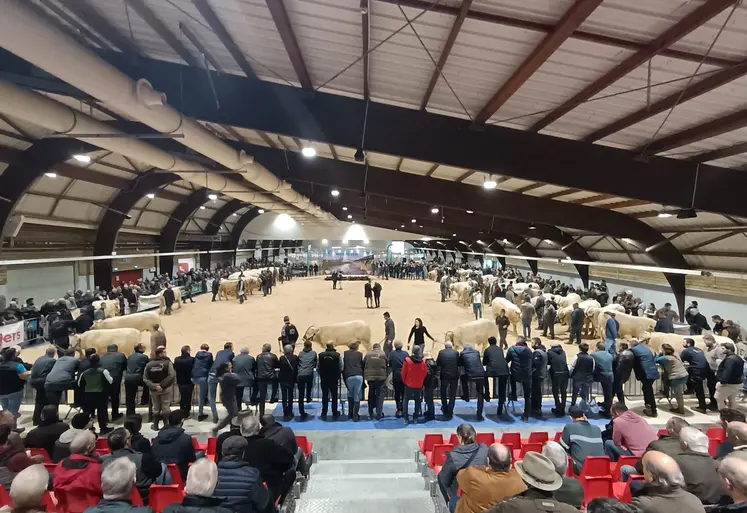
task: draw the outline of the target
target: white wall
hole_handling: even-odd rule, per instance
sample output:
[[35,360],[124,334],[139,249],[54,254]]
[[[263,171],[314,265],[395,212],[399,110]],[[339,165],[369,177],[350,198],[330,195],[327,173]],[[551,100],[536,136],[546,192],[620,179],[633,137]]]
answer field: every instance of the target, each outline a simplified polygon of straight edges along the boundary
[[45,266],[8,266],[7,271],[8,280],[6,296],[9,302],[12,297],[17,297],[22,304],[28,298],[34,298],[36,305],[40,306],[49,299],[59,300],[68,290],[74,290],[76,286],[74,275],[74,264],[69,264]]
[[84,292],[87,290],[93,290],[95,286],[94,285],[94,275],[79,275],[77,281],[77,285],[76,289]]

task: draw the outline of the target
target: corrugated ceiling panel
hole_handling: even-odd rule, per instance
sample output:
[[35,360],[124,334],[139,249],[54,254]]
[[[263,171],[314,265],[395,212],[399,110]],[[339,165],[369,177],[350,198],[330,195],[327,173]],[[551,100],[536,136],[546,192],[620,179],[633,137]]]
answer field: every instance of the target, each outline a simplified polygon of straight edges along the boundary
[[138,223],[136,227],[153,229],[157,230],[161,230],[166,223],[168,219],[165,215],[158,213],[145,211],[140,217]]
[[432,177],[441,179],[452,180],[452,181],[465,173],[468,170],[461,168],[457,168],[455,167],[440,165],[433,174]]
[[103,209],[95,205],[85,203],[78,201],[73,201],[62,199],[59,202],[52,216],[84,221],[96,224],[102,215]]
[[408,159],[404,159],[401,164],[400,169],[401,171],[420,175],[425,175],[433,167],[433,163],[416,160]]
[[32,192],[40,192],[50,194],[62,194],[66,188],[70,183],[71,180],[63,177],[51,178],[43,176],[35,180],[35,181],[29,191]]
[[743,274],[745,267],[745,258],[721,257],[688,255],[684,258],[693,268],[707,270],[720,270],[735,271]]
[[555,199],[555,201],[571,202],[573,201],[591,197],[597,195],[598,193],[590,191],[581,191],[561,196]]
[[721,215],[704,212],[699,212],[697,218],[693,219],[679,219],[675,216],[667,218],[654,217],[643,219],[646,223],[663,232],[667,232],[667,228],[676,228],[678,229],[705,226],[714,226],[719,227],[728,225]]
[[87,198],[94,201],[105,203],[109,203],[119,190],[87,182],[75,181],[67,192],[67,195],[75,197]]
[[488,176],[488,173],[476,172],[464,180],[463,183],[464,183],[476,186],[481,187]]
[[24,150],[31,146],[31,143],[21,139],[21,138],[12,137],[0,134],[0,145],[9,147],[21,150]]
[[387,169],[395,169],[400,159],[395,156],[372,152],[368,152],[367,155],[368,161],[372,166],[379,167]]
[[26,194],[20,200],[17,205],[14,213],[26,214],[36,216],[47,216],[50,210],[53,206],[55,202],[55,199],[47,197],[43,197],[30,194]]
[[530,180],[526,180],[515,178],[511,178],[506,181],[499,184],[499,189],[507,191],[513,191],[522,187],[527,186],[535,182]]

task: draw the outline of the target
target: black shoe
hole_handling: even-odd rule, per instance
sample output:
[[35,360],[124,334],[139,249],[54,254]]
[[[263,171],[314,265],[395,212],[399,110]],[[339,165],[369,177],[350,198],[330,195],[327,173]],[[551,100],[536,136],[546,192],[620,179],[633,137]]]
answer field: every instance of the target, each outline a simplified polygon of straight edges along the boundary
[[155,423],[151,425],[151,429],[155,431],[159,431],[159,425],[156,423]]
[[320,416],[320,419],[324,421],[328,420],[327,419],[327,415],[326,413],[322,413]]
[[404,417],[404,425],[408,426],[410,422],[409,421],[407,417]]
[[310,416],[306,413],[301,413],[300,416],[300,420],[302,421],[306,421],[309,417]]
[[708,409],[703,407],[695,407],[694,406],[693,411],[699,412],[697,413],[705,414],[707,413]]
[[402,415],[402,411],[398,409],[397,411],[396,409],[395,417],[397,418],[401,418],[403,414]]
[[478,415],[477,417],[477,421],[483,421],[486,419],[482,416],[484,415]]
[[105,427],[106,428],[102,428],[99,433],[99,436],[102,436],[112,432],[113,430],[113,428]]
[[274,404],[278,402],[278,399],[276,398],[271,398],[269,402],[270,404]]
[[338,412],[333,412],[333,419],[336,420],[340,417],[340,413]]
[[118,420],[122,418],[124,415],[120,413],[116,413],[118,414],[113,414],[111,417],[111,419],[113,422]]
[[207,419],[208,419],[209,416],[204,414],[202,415],[198,415],[198,421],[203,421]]
[[521,416],[521,420],[524,422],[528,422],[529,418],[530,417],[526,414],[524,414]]

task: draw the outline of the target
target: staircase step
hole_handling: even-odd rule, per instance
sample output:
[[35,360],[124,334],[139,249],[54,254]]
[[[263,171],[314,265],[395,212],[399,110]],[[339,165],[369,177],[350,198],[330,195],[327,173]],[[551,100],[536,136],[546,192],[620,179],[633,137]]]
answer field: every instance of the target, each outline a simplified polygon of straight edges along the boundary
[[344,494],[359,497],[363,494],[370,494],[385,491],[390,495],[409,492],[418,492],[426,490],[424,478],[420,474],[412,473],[402,473],[398,474],[358,474],[343,476],[322,475],[314,476],[309,482],[304,497],[311,498],[318,498],[329,497],[340,498],[340,494]]
[[380,460],[336,460],[320,461],[314,464],[311,469],[312,476],[323,475],[336,475],[339,477],[344,478],[353,474],[388,474],[411,473],[417,472],[417,465],[412,459],[384,459]]
[[387,493],[367,494],[364,501],[360,496],[337,498],[307,498],[303,496],[296,502],[295,513],[380,513],[384,510],[388,513],[434,513],[435,505],[428,492],[423,492],[410,492],[393,496]]

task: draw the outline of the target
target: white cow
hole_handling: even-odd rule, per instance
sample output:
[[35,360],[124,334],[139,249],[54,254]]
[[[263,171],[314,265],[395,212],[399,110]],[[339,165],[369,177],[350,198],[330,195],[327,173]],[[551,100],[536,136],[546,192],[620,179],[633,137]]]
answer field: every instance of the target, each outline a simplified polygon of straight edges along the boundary
[[[619,322],[618,338],[623,339],[629,337],[641,339],[647,332],[653,332],[656,322],[652,319],[644,317],[637,317],[620,312],[615,312],[615,320]],[[597,320],[598,331],[600,338],[603,338],[605,331],[606,317],[605,312],[599,312]]]
[[498,338],[498,328],[494,321],[487,319],[479,319],[462,324],[451,330],[445,332],[444,342],[451,341],[454,345],[454,349],[458,351],[462,349],[465,343],[471,343],[477,349],[482,350],[483,347],[487,346],[488,338],[493,337]]
[[[572,311],[574,306],[570,305],[558,309],[557,314],[556,320],[562,324],[568,324],[571,311]],[[595,300],[591,299],[587,299],[578,303],[579,307],[584,311],[585,315],[589,309],[594,308],[600,308],[601,306],[599,302]]]
[[145,331],[154,332],[154,325],[161,325],[160,316],[154,312],[141,312],[115,318],[95,321],[92,330],[105,330],[121,328],[133,328],[139,331]]
[[427,275],[429,280],[432,281],[436,281],[438,273],[439,272],[435,269],[431,270],[430,270]]
[[[172,287],[174,294],[174,306],[178,305],[179,309],[183,308],[182,307],[182,302],[181,287]],[[163,294],[166,289],[163,289],[157,294],[159,302],[159,314],[163,314],[165,310],[165,300]]]
[[457,303],[459,304],[470,305],[470,294],[472,290],[472,286],[467,282],[457,282],[451,284],[449,289],[456,297]]
[[96,311],[97,310],[101,309],[101,306],[104,305],[104,313],[106,319],[110,318],[115,317],[120,314],[120,305],[119,301],[115,299],[116,300],[107,300],[93,301],[92,305]]
[[611,304],[598,308],[590,308],[585,311],[586,316],[585,327],[589,329],[591,333],[586,333],[591,337],[597,337],[598,329],[598,321],[600,313],[609,311],[613,311],[617,314],[619,312],[625,313],[625,310],[623,306],[618,304]]
[[[669,343],[674,349],[678,355],[683,349],[683,342],[685,338],[690,338],[694,340],[696,346],[705,352],[707,348],[703,340],[703,335],[681,335],[670,333],[653,332],[644,334],[640,340],[648,345],[654,354],[658,354],[663,343]],[[719,346],[727,342],[734,343],[730,338],[717,335],[713,336]]]
[[580,295],[575,293],[571,293],[557,301],[558,307],[561,308],[571,306],[575,303],[580,303],[582,300]]
[[94,348],[99,355],[105,354],[109,345],[114,344],[118,345],[118,351],[126,355],[132,354],[136,345],[141,342],[141,331],[131,328],[116,328],[114,329],[109,329],[91,330],[79,335],[70,335],[70,347],[83,354],[88,348]]
[[303,337],[304,341],[309,340],[323,346],[330,342],[337,346],[348,346],[354,342],[358,342],[368,351],[372,351],[371,338],[371,329],[365,321],[359,320],[355,320],[335,324],[318,326],[312,325],[307,329]]
[[521,312],[519,307],[504,298],[498,297],[491,302],[491,307],[494,317],[497,317],[502,309],[505,310],[507,317],[508,317],[514,333],[518,335],[518,326],[521,321]]

